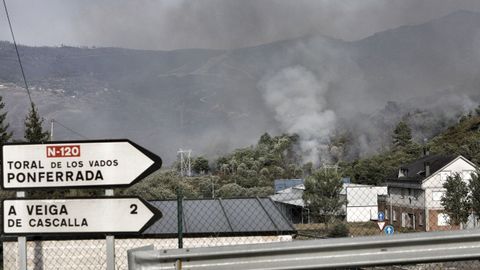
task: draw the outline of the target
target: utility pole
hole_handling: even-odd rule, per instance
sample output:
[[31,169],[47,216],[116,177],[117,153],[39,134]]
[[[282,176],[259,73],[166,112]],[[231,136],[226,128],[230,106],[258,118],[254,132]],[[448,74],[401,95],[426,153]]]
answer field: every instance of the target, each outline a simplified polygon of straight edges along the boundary
[[54,119],[52,119],[51,122],[50,137],[50,141],[53,141],[54,123]]

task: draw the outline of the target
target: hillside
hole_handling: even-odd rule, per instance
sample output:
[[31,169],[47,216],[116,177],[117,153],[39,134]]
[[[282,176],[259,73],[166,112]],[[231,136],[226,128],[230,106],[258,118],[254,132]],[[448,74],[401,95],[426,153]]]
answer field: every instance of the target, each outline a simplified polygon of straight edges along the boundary
[[[310,145],[321,152],[335,135],[347,133],[352,145],[344,157],[350,159],[375,153],[388,145],[388,131],[400,120],[408,114],[417,140],[432,137],[457,120],[460,115],[477,107],[480,99],[478,68],[480,64],[477,38],[480,32],[480,15],[472,12],[457,12],[421,25],[403,27],[382,32],[362,40],[347,42],[322,36],[311,36],[234,50],[208,50],[196,49],[169,51],[145,51],[114,48],[32,47],[20,46],[20,51],[35,103],[46,120],[55,119],[78,131],[88,138],[129,138],[153,150],[169,163],[174,160],[177,148],[192,148],[196,154],[216,156],[241,146],[253,144],[260,135],[267,131],[273,134],[298,133],[306,156]],[[22,85],[12,43],[0,42],[0,94],[4,96],[9,120],[17,138],[21,138],[23,133],[23,121],[28,103]],[[59,126],[55,131],[55,139],[82,139]],[[326,153],[321,160],[329,161],[331,153]]]

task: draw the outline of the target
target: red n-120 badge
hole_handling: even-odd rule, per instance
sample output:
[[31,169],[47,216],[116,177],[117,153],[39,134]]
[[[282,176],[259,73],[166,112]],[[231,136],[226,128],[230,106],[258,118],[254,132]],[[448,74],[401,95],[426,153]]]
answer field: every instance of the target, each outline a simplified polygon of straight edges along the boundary
[[46,148],[46,152],[47,158],[51,158],[70,157],[80,157],[81,152],[80,151],[80,145],[59,145],[57,146],[47,146]]

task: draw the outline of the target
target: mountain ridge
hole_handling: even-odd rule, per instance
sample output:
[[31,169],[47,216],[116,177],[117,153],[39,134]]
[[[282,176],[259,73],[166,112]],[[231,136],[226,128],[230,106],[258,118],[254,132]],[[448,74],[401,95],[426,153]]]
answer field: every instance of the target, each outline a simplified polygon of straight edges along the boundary
[[[460,113],[473,109],[478,103],[480,55],[475,49],[480,37],[480,13],[457,12],[420,25],[401,27],[381,32],[360,40],[349,42],[322,36],[308,36],[244,48],[227,50],[185,49],[173,51],[136,50],[117,48],[34,47],[22,46],[19,49],[35,102],[46,119],[55,119],[83,131],[87,138],[127,137],[155,151],[167,161],[174,161],[177,148],[191,148],[198,154],[214,156],[237,147],[254,143],[257,137],[267,131],[273,133],[291,132],[284,122],[288,115],[280,115],[277,107],[271,104],[265,88],[271,80],[292,70],[301,70],[299,82],[313,76],[314,87],[322,90],[314,95],[317,108],[308,113],[331,111],[335,114],[337,128],[345,127],[358,139],[352,155],[374,153],[383,140],[382,130],[407,113],[402,111],[395,117],[383,117],[379,111],[391,100],[405,107],[443,114],[438,121],[456,121],[455,117],[444,111],[456,111]],[[4,96],[9,120],[17,138],[21,137],[27,100],[21,87],[21,78],[12,43],[0,42],[0,85],[0,94]],[[59,139],[79,139],[60,127],[55,137]],[[301,98],[306,90],[299,89],[293,98]],[[377,115],[376,120],[372,121],[372,114]],[[427,97],[420,102],[419,96]]]

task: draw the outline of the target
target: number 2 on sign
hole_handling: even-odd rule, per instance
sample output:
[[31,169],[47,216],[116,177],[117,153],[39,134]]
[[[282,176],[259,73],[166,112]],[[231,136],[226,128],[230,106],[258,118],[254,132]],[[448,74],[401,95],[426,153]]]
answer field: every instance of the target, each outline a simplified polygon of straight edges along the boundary
[[131,204],[130,207],[131,211],[130,214],[138,214],[137,210],[138,206],[135,204]]

